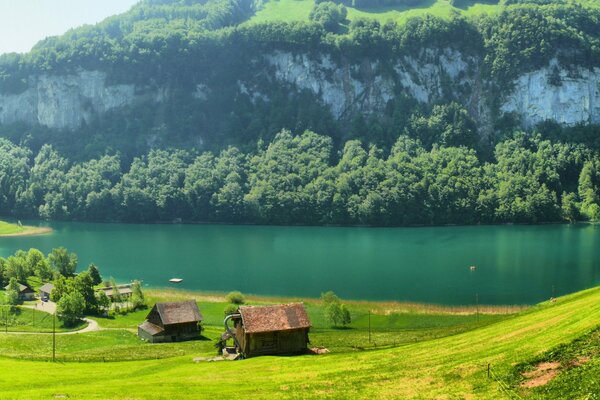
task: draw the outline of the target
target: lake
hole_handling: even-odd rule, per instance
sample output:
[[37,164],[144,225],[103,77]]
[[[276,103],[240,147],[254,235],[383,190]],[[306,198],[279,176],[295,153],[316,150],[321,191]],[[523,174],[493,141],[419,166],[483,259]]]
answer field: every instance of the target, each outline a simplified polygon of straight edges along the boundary
[[[250,294],[316,297],[323,291],[332,290],[345,299],[392,300],[447,304],[474,304],[476,292],[481,304],[528,304],[600,284],[600,225],[493,226],[402,228],[277,227],[257,226],[58,223],[48,223],[56,231],[47,236],[0,238],[0,255],[5,257],[20,249],[38,248],[47,253],[54,247],[64,246],[78,254],[81,270],[94,261],[105,278],[112,276],[123,282],[139,278],[146,285],[210,291],[238,290]],[[175,277],[184,279],[181,284],[173,285],[167,281]]]

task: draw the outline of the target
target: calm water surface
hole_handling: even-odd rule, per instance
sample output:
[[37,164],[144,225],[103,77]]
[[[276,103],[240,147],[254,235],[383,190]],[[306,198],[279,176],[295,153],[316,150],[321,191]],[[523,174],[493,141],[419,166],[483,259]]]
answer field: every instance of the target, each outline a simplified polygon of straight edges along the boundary
[[[435,227],[431,228],[337,228],[198,225],[146,225],[67,223],[49,223],[56,230],[51,235],[32,237],[0,238],[0,255],[7,256],[19,249],[38,248],[47,253],[54,247],[64,246],[78,254],[81,269],[91,262],[97,263],[105,277],[112,276],[121,281],[140,279],[151,286],[169,286],[168,279],[175,277],[183,278],[184,282],[176,287],[209,291],[229,291],[234,289],[254,294],[317,297],[322,291],[333,290],[343,297],[357,299],[410,301],[449,304],[473,304],[477,292],[482,304],[529,304],[548,299],[554,293],[561,295],[600,284],[600,226],[586,225]],[[470,271],[471,264],[477,267],[475,271]]]

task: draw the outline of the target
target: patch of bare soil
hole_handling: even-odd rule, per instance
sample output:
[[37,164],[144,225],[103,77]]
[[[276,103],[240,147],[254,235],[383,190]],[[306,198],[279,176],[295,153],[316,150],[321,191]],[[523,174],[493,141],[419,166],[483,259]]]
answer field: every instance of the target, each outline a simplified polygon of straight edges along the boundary
[[520,386],[524,388],[533,388],[543,386],[550,382],[559,372],[561,365],[559,362],[545,362],[538,364],[534,370],[523,373],[523,375],[526,379]]
[[327,348],[321,347],[317,347],[309,349],[309,354],[317,355],[326,354],[330,352]]
[[582,356],[580,357],[579,357],[572,362],[572,364],[574,367],[578,367],[583,365],[590,361],[591,359],[591,358],[586,356]]

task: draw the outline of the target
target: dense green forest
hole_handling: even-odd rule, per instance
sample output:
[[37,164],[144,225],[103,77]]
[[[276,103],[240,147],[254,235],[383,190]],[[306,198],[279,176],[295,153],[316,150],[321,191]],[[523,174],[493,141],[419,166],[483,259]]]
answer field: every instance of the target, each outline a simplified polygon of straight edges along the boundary
[[109,155],[79,163],[72,163],[46,144],[33,159],[30,150],[3,140],[0,145],[0,210],[4,214],[55,219],[144,222],[151,221],[211,221],[240,223],[414,225],[427,224],[570,221],[600,219],[600,156],[585,145],[557,143],[542,139],[540,135],[517,133],[497,144],[491,162],[482,162],[474,149],[434,144],[428,149],[418,140],[402,134],[389,152],[356,140],[347,141],[341,151],[335,152],[331,138],[307,131],[298,136],[283,130],[269,143],[260,143],[255,151],[246,154],[232,146],[218,153],[177,150],[154,150],[144,156],[135,158],[125,173],[121,173],[121,159],[116,155]]
[[[85,69],[105,71],[111,84],[130,83],[140,87],[166,88],[170,101],[157,108],[144,102],[111,111],[70,132],[20,124],[0,126],[0,214],[18,217],[105,221],[159,221],[312,224],[414,225],[427,224],[574,221],[600,219],[600,133],[597,126],[561,127],[548,121],[531,132],[522,132],[518,115],[501,115],[497,104],[519,74],[546,66],[555,57],[561,65],[588,68],[600,65],[600,10],[574,2],[539,0],[504,0],[496,13],[469,18],[458,14],[445,19],[427,15],[401,23],[348,18],[348,7],[411,6],[413,0],[316,1],[307,21],[248,23],[264,1],[224,0],[144,0],[125,14],[39,42],[30,53],[0,55],[0,93],[13,94],[26,90],[31,74],[69,74]],[[491,105],[492,130],[484,134],[469,109],[458,101],[445,82],[443,101],[420,103],[398,89],[381,114],[356,113],[336,119],[316,95],[266,80],[259,82],[269,101],[238,96],[238,79],[256,76],[255,55],[276,50],[307,54],[327,53],[335,62],[360,64],[364,59],[380,61],[383,76],[392,59],[421,53],[424,48],[450,48],[481,62],[477,70],[491,95],[485,101]],[[212,94],[209,103],[194,97],[188,88],[208,84]]]

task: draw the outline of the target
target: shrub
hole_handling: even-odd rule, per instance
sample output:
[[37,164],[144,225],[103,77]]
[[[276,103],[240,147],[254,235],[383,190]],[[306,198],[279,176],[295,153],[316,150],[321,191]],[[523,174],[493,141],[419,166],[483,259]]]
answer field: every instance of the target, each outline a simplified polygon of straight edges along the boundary
[[238,309],[238,307],[234,304],[229,304],[225,306],[224,310],[224,314],[227,315],[237,313]]
[[238,291],[234,291],[227,294],[226,299],[229,303],[237,305],[241,305],[245,303],[245,299],[244,295],[240,292]]

